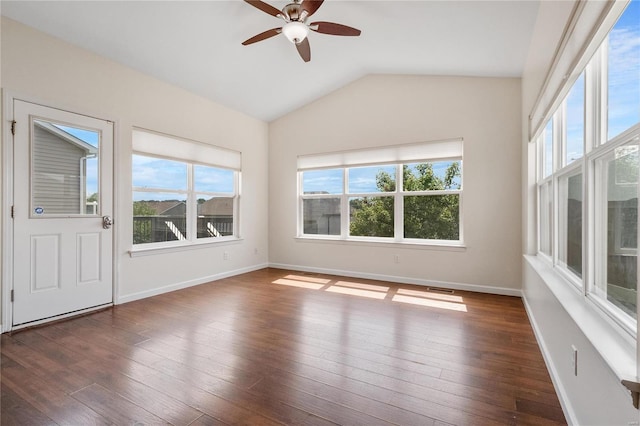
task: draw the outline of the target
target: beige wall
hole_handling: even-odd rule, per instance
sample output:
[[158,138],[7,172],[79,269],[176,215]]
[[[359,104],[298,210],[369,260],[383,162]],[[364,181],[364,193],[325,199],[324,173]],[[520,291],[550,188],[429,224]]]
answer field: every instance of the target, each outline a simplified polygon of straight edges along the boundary
[[[267,191],[268,125],[262,122],[68,44],[13,21],[2,18],[2,79],[1,84],[4,91],[35,99],[48,105],[116,121],[115,195],[116,265],[118,281],[118,300],[127,300],[148,295],[180,285],[188,285],[222,275],[266,265],[268,257],[267,232]],[[203,247],[191,250],[131,258],[127,252],[131,247],[132,220],[131,199],[131,133],[134,126],[241,151],[243,166],[240,222],[243,241],[234,244]],[[223,261],[223,251],[229,252],[231,260]]]
[[[270,262],[307,269],[311,268],[380,276],[418,283],[434,281],[449,285],[467,285],[472,288],[519,294],[521,274],[520,266],[521,228],[520,177],[521,103],[519,78],[485,78],[373,75],[361,79],[272,123],[269,130],[270,150]],[[296,160],[298,155],[444,139],[464,137],[464,205],[462,213],[466,249],[459,250],[376,244],[367,245],[343,243],[313,242],[296,240]],[[395,254],[400,255],[400,264],[393,263]]]

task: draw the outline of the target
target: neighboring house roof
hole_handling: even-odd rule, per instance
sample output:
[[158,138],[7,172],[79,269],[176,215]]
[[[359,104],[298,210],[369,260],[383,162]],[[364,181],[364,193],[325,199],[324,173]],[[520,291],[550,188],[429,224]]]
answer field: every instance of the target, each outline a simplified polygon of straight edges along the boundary
[[[212,198],[198,205],[198,216],[233,216],[233,198]],[[156,215],[166,216],[177,215],[183,215],[186,210],[186,204],[182,201],[177,200],[159,201],[155,201],[141,201],[154,210]]]
[[181,205],[184,205],[184,202],[177,200],[170,200],[166,201],[141,201],[149,207],[155,211],[156,215],[166,215],[170,214],[169,211]]
[[52,134],[69,143],[70,143],[87,152],[88,155],[96,155],[98,151],[98,148],[76,137],[65,131],[50,123],[37,120],[34,120],[34,125]]
[[213,198],[208,200],[203,203],[198,205],[198,215],[201,216],[207,215],[226,216],[233,216],[233,198]]

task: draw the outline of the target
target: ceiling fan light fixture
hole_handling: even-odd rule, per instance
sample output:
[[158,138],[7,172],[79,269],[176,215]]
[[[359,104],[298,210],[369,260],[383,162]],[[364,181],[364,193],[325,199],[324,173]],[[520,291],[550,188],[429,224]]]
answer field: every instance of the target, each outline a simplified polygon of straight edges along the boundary
[[301,22],[297,21],[289,22],[282,27],[282,32],[286,37],[290,41],[295,44],[302,42],[307,36],[309,32],[309,29],[307,25]]

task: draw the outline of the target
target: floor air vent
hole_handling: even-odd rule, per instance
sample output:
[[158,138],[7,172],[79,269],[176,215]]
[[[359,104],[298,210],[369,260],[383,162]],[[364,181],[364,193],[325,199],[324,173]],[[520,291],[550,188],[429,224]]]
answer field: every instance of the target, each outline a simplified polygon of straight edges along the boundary
[[453,294],[454,292],[454,290],[450,289],[435,287],[429,287],[428,286],[427,291],[438,292],[438,293]]

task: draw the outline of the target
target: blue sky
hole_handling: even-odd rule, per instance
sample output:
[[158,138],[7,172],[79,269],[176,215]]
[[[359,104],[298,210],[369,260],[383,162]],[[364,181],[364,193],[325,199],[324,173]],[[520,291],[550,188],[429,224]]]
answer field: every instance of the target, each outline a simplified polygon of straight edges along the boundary
[[[132,181],[134,187],[187,191],[187,167],[185,163],[139,155],[132,155]],[[194,165],[195,182],[195,192],[225,192],[232,193],[234,189],[234,171],[199,165]],[[181,198],[180,194],[170,193],[160,193],[134,192],[134,201],[147,200],[164,200]],[[196,194],[196,198],[210,198],[210,196]]]
[[584,132],[585,128],[584,115],[585,88],[584,71],[574,84],[567,97],[566,111],[567,143],[565,163],[567,165],[583,156],[584,148]]
[[609,37],[609,61],[608,115],[609,119],[608,128],[608,139],[612,138],[640,121],[640,0],[633,0],[629,5],[612,30]]

